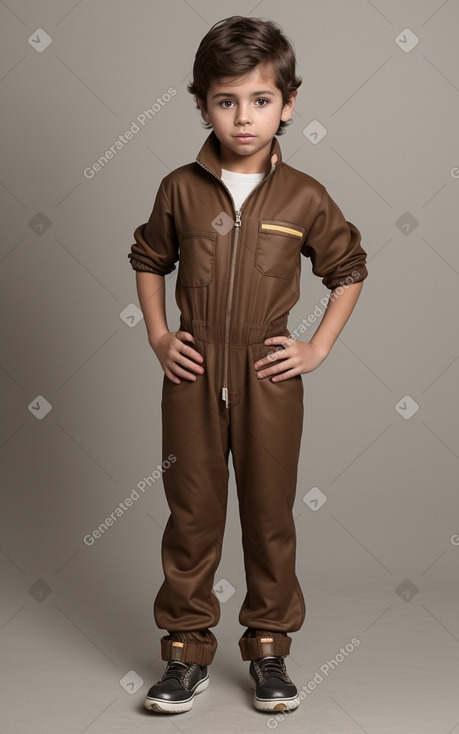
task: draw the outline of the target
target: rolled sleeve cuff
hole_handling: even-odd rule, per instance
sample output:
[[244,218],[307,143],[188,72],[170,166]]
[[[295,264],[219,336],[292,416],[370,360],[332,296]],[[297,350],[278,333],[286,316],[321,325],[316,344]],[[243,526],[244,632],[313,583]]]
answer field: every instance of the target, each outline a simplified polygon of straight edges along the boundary
[[[157,228],[161,235],[156,238],[156,247],[152,245],[152,235],[148,236],[148,230],[150,223],[145,223],[137,227],[134,233],[135,242],[132,246],[128,255],[133,269],[140,272],[149,272],[163,276],[167,275],[176,269],[175,261],[177,261],[178,257],[177,249],[172,236],[168,233],[164,233],[163,228]],[[151,225],[151,229],[154,229],[154,225]]]
[[147,272],[163,276],[168,274],[175,269],[175,265],[173,265],[167,270],[157,268],[149,264],[144,263],[136,256],[131,253],[128,256],[131,265],[133,269],[138,272]]
[[334,288],[350,285],[365,280],[369,274],[365,263],[365,259],[361,260],[360,257],[358,262],[352,263],[346,262],[346,267],[344,272],[338,270],[328,274],[322,279],[324,285],[331,290],[336,289]]

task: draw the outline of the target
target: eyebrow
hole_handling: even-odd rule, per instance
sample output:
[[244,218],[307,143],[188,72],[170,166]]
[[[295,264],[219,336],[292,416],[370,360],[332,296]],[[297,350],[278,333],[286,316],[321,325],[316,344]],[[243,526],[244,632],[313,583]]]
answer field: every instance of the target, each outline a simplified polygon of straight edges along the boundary
[[[215,99],[219,97],[230,98],[236,98],[238,95],[230,93],[218,93],[214,95],[213,94],[212,99]],[[275,96],[273,92],[268,90],[260,90],[262,91],[258,91],[252,92],[250,96],[254,96],[267,95]]]

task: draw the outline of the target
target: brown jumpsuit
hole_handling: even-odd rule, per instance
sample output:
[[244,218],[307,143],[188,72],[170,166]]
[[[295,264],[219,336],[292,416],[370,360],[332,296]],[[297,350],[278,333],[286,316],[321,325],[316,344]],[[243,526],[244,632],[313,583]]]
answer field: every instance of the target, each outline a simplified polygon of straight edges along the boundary
[[183,380],[177,385],[164,376],[162,392],[163,459],[172,454],[177,458],[162,475],[170,514],[162,540],[163,583],[154,602],[155,623],[170,634],[161,638],[161,659],[211,664],[218,644],[209,628],[218,625],[221,607],[213,588],[221,554],[226,518],[229,455],[231,451],[237,487],[247,592],[239,614],[239,622],[247,628],[238,642],[243,660],[289,654],[291,639],[287,633],[301,629],[305,616],[305,602],[296,574],[296,538],[293,514],[303,419],[303,383],[300,375],[278,383],[257,378],[253,364],[274,350],[263,342],[269,336],[289,335],[286,318],[299,297],[301,254],[311,259],[314,273],[331,289],[363,280],[367,275],[360,233],[344,216],[320,182],[282,162],[278,139],[273,139],[270,169],[236,213],[231,195],[220,179],[219,146],[215,133],[210,134],[194,163],[179,168],[162,180],[149,221],[136,228],[129,258],[133,269],[167,275],[179,264],[175,296],[181,313],[180,329],[195,336],[195,348],[203,357],[204,373],[194,381]]

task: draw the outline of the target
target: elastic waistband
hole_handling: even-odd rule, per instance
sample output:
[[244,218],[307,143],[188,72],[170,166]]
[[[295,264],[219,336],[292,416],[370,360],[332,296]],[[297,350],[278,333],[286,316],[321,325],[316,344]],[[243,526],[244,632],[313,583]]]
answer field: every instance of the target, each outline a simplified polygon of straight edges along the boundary
[[[235,324],[231,326],[230,335],[230,345],[235,346],[244,346],[263,342],[267,338],[271,336],[286,335],[290,334],[287,328],[287,317],[285,316],[276,320],[263,325],[243,324]],[[194,320],[187,322],[182,318],[180,322],[180,330],[186,331],[192,334],[196,339],[210,343],[223,345],[225,341],[225,325],[214,322],[199,320]]]

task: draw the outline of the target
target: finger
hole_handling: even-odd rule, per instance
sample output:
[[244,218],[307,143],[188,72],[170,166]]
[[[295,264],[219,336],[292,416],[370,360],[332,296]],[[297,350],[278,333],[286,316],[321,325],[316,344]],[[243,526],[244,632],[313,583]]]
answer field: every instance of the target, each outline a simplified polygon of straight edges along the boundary
[[182,348],[178,348],[176,352],[173,352],[171,356],[173,360],[181,364],[194,367],[199,366],[199,370],[197,371],[202,371],[202,364],[197,365],[197,362],[203,363],[203,358],[200,354],[190,347],[184,347]]
[[286,337],[284,333],[280,335],[274,335],[266,338],[264,341],[265,344],[281,344]]
[[169,368],[165,367],[164,372],[167,378],[171,381],[176,384],[180,384],[180,380]]
[[179,330],[178,330],[175,335],[178,340],[183,341],[188,341],[194,343],[195,343],[195,339],[193,335],[190,333],[185,331]]
[[294,344],[296,340],[294,338],[284,335],[280,336],[267,338],[264,343],[269,346],[270,345],[276,346],[280,348],[286,349],[290,347]]
[[279,382],[284,381],[300,374],[300,370],[298,368],[294,368],[273,377],[272,380],[274,382]]
[[190,333],[182,331],[179,330],[175,335],[178,341],[192,349],[193,347],[196,343],[195,337]]
[[257,372],[257,377],[261,379],[267,377],[271,377],[275,375],[278,375],[292,368],[292,364],[290,360],[285,360],[277,364],[261,370]]
[[192,344],[195,344],[195,338],[191,334],[187,332],[180,331],[176,333],[176,338],[180,343],[180,347],[178,347],[178,351],[199,362],[203,361],[202,355],[193,348]]
[[178,353],[176,357],[173,359],[173,363],[171,365],[171,369],[175,366],[179,367],[183,370],[193,373],[202,374],[204,371],[202,365],[198,364],[193,360],[192,360],[187,357],[182,353]]
[[177,377],[185,379],[189,381],[193,381],[197,379],[197,375],[191,371],[182,366],[178,363],[173,363],[169,368],[172,374],[173,374]]
[[288,355],[285,355],[285,349],[279,346],[277,349],[270,352],[267,356],[256,362],[254,364],[255,369],[261,369],[266,366],[272,365],[274,361],[281,359],[286,359]]

